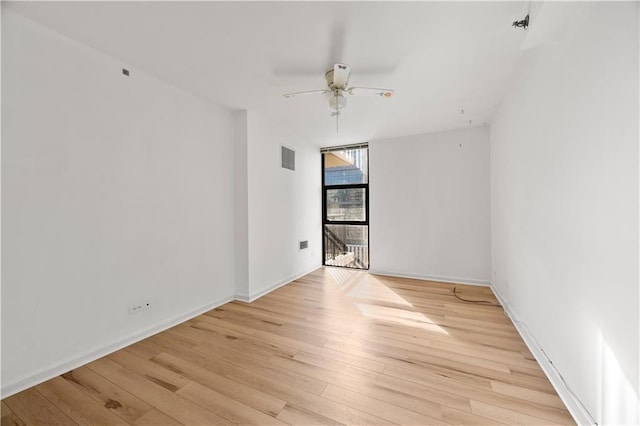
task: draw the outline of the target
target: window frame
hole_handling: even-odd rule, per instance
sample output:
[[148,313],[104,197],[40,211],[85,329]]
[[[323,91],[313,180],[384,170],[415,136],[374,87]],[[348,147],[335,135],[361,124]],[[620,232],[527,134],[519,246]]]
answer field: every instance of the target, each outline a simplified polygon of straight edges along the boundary
[[[323,225],[331,224],[338,225],[369,225],[369,183],[361,184],[350,184],[330,185],[328,186],[324,185],[324,166],[323,168],[323,197],[322,201],[323,209]],[[364,197],[365,197],[364,203],[365,215],[365,220],[332,221],[328,220],[327,215],[327,193],[331,190],[339,190],[342,189],[364,189],[365,191]]]
[[[368,261],[366,269],[356,268],[354,269],[369,270],[370,262],[370,231],[369,227],[370,217],[369,206],[370,202],[369,193],[370,178],[369,169],[369,148],[368,144],[358,144],[358,145],[339,147],[327,150],[321,150],[321,157],[322,211],[322,265],[326,267],[326,250],[324,233],[326,225],[359,226],[367,226],[367,255]],[[367,183],[349,184],[326,185],[325,178],[325,154],[333,151],[355,149],[362,149],[366,147],[367,165],[366,173],[367,177]],[[348,220],[350,221],[329,221],[327,218],[327,191],[337,189],[365,189],[365,201],[364,205],[365,211],[365,219],[360,221]],[[344,267],[350,269],[355,268]]]

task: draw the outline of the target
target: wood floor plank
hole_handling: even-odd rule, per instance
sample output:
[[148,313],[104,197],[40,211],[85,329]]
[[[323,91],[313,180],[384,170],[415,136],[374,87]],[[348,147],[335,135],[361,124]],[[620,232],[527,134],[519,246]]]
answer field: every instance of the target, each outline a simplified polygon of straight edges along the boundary
[[256,337],[252,335],[248,335],[231,331],[208,323],[200,322],[190,327],[201,332],[201,336],[206,337],[209,343],[214,339],[220,339],[225,338],[234,342],[226,342],[232,347],[238,346],[244,349],[250,349],[252,353],[258,353],[262,356],[275,353],[287,356],[292,356],[296,353],[297,349],[282,345],[275,344]]
[[563,409],[564,405],[558,395],[525,388],[523,387],[496,381],[492,381],[491,385],[494,392],[505,395],[509,395],[517,398],[542,404],[558,408]]
[[123,367],[114,361],[106,357],[98,359],[85,365],[85,367],[89,368],[95,372],[105,377],[108,377],[109,373],[114,372],[119,370]]
[[454,353],[449,351],[437,350],[430,348],[425,348],[418,350],[413,350],[409,351],[409,360],[421,361],[424,363],[437,365],[459,371],[465,371],[474,373],[482,371],[487,375],[495,374],[494,372],[510,374],[511,370],[509,369],[508,365],[502,362],[473,357]]
[[373,369],[367,362],[363,368],[360,364],[348,362],[350,357],[337,355],[331,351],[317,351],[313,350],[299,350],[291,359],[315,366],[321,367],[325,369],[342,373],[350,371],[357,372],[356,374],[361,377],[367,376],[370,377],[376,377],[371,373],[381,373],[384,369],[384,364],[380,363],[375,363]]
[[283,370],[296,372],[300,375],[305,376],[320,381],[324,381],[330,383],[340,382],[342,380],[354,379],[373,382],[377,376],[377,373],[344,365],[341,365],[345,368],[335,367],[336,361],[333,366],[325,369],[331,361],[319,362],[316,360],[311,361],[309,356],[306,357],[292,358],[272,357],[269,361],[270,365],[277,366]]
[[166,332],[157,334],[147,339],[146,340],[152,343],[166,351],[168,349],[178,347],[183,348],[189,350],[201,343],[202,342],[194,342],[190,339],[186,338],[182,338],[174,333],[168,333],[173,329],[170,329]]
[[[173,354],[209,371],[221,375],[253,390],[259,395],[270,395],[271,399],[278,401],[287,401],[290,407],[295,406],[296,410],[311,413],[318,418],[325,418],[316,412],[320,410],[332,410],[337,411],[336,407],[319,405],[316,411],[303,408],[314,402],[314,395],[319,395],[326,386],[324,382],[313,381],[313,385],[310,389],[315,392],[310,394],[304,390],[305,386],[300,386],[299,381],[290,379],[283,380],[283,376],[278,370],[271,367],[261,368],[267,364],[258,362],[250,358],[245,360],[237,353],[228,358],[222,354],[207,354],[195,351],[188,352],[181,348],[173,348]],[[351,418],[357,418],[353,412]],[[338,422],[333,418],[331,422]],[[186,375],[190,373],[185,370]],[[296,404],[292,405],[293,400]]]
[[454,379],[442,377],[415,369],[400,368],[392,366],[385,369],[384,373],[410,381],[414,381],[425,384],[431,387],[460,395],[479,402],[489,404],[508,409],[513,409],[524,415],[536,416],[551,422],[559,424],[571,423],[573,421],[567,411],[546,406],[530,401],[525,401],[509,396],[496,393],[491,390],[488,390],[477,387],[459,383]]
[[375,372],[381,372],[384,368],[384,363],[363,357],[361,357],[337,350],[328,349],[323,346],[314,345],[284,336],[276,335],[268,332],[258,331],[255,335],[255,337],[280,345],[288,346],[292,348],[322,356],[352,365],[361,368]]
[[127,347],[128,350],[139,357],[145,359],[149,359],[163,352],[164,352],[164,348],[148,339],[146,339]]
[[204,344],[195,348],[195,350],[204,354],[232,363],[239,367],[250,369],[299,389],[318,395],[322,393],[327,383],[322,380],[303,375],[295,371],[287,370],[273,365],[267,361],[272,359],[273,355],[261,360],[255,358],[251,356],[233,349],[226,348],[222,349],[217,346]]
[[11,413],[15,418],[10,421],[7,418],[8,424],[16,423],[15,417],[27,424],[37,425],[41,424],[58,425],[77,425],[72,420],[34,388],[30,388],[4,400],[2,404],[2,418]]
[[156,362],[187,377],[193,381],[205,386],[226,396],[262,412],[275,417],[287,403],[280,399],[235,381],[175,356],[165,353],[151,359]]
[[[228,359],[218,358],[213,353],[208,356],[198,355],[192,359],[200,365],[219,369],[226,377],[283,400],[289,405],[299,410],[311,412],[316,416],[329,418],[334,422],[346,424],[389,424],[389,422],[348,406],[321,398],[319,395],[326,386],[324,382],[317,394],[306,391],[289,380],[282,380],[282,375],[266,363],[262,365],[254,363],[247,364],[244,360],[238,360],[237,356]],[[231,360],[236,360],[238,364],[233,364]]]
[[136,426],[182,426],[182,424],[176,420],[156,409],[151,410],[138,419],[133,423]]
[[556,425],[562,423],[554,423],[548,420],[522,413],[522,412],[477,401],[471,400],[472,413],[483,417],[499,421],[511,425],[549,425],[553,424]]
[[363,357],[369,357],[383,363],[387,366],[396,366],[402,368],[415,369],[421,373],[429,373],[456,379],[467,384],[491,389],[490,384],[491,378],[502,378],[505,373],[485,370],[469,365],[459,368],[459,364],[447,361],[437,357],[416,359],[415,353],[406,351],[405,353],[394,353],[389,351],[390,346],[386,345],[364,344],[361,342],[355,345],[341,345],[336,347],[347,351],[351,354],[356,354]]
[[[306,329],[310,328],[322,332],[335,333],[345,335],[351,334],[353,325],[340,320],[333,320],[325,316],[316,316],[310,315],[308,311],[289,309],[283,311],[280,305],[277,309],[265,309],[266,304],[262,304],[262,309],[257,309],[249,305],[233,304],[231,303],[224,307],[225,311],[240,315],[244,315],[261,321],[265,321],[274,324],[288,324],[300,326]],[[223,322],[230,322],[233,318],[233,314],[225,319]]]
[[12,412],[8,412],[8,413],[0,417],[0,425],[3,426],[26,426],[27,424],[19,418],[16,414]]
[[268,370],[248,368],[235,368],[227,372],[227,377],[270,394],[287,402],[287,404],[301,410],[310,412],[317,416],[329,418],[334,422],[345,424],[359,424],[388,425],[390,422],[349,406],[322,398],[317,394],[306,391],[283,381],[276,375],[270,376]]
[[[360,393],[365,396],[392,403],[400,407],[415,411],[429,417],[437,419],[441,418],[441,404],[429,398],[423,398],[421,394],[412,394],[380,385],[379,382],[380,374],[368,371],[312,353],[299,352],[293,359],[307,365],[317,367],[317,370],[313,373],[325,378],[328,382],[349,390]],[[309,368],[303,366],[298,368]]]
[[127,425],[128,423],[117,416],[94,399],[90,397],[63,378],[59,376],[37,386],[36,389],[54,405],[75,422],[79,425],[85,425],[89,426],[98,425]]
[[0,426],[23,426],[27,424],[13,412],[3,401],[0,407]]
[[537,362],[501,307],[463,302],[452,291],[469,299],[498,303],[490,288],[384,276],[341,268],[321,268],[250,303],[233,301],[75,370],[2,401],[2,425],[88,424],[93,425],[126,424],[138,425],[287,424],[356,424],[379,425],[404,424],[571,424],[575,423]]
[[[257,339],[252,336],[226,331],[210,325],[201,325],[196,328],[192,325],[186,332],[198,336],[203,339],[203,345],[213,345],[232,348],[246,353],[258,359],[263,359],[274,355],[291,356],[297,351],[288,347],[271,344],[260,339]],[[202,344],[195,347],[201,346]]]
[[176,393],[233,423],[240,424],[273,425],[285,425],[285,423],[256,409],[244,404],[221,393],[197,383],[191,382]]
[[378,331],[388,331],[411,336],[415,336],[429,340],[437,340],[449,344],[470,343],[485,347],[503,350],[524,350],[525,345],[518,336],[509,337],[488,335],[480,332],[470,332],[462,330],[455,330],[443,326],[433,327],[429,330],[425,329],[424,330],[414,327],[397,327],[397,324],[389,323],[375,323],[372,328]]
[[[321,397],[345,404],[384,419],[390,422],[409,425],[446,424],[440,420],[433,417],[428,417],[423,414],[400,407],[375,398],[372,398],[361,393],[349,390],[330,384],[329,384],[323,393]],[[440,417],[440,411],[436,414]]]
[[343,425],[339,423],[333,420],[294,406],[287,404],[278,415],[277,418],[290,425]]
[[399,374],[395,367],[406,370],[403,374],[406,378],[414,372],[419,377],[428,377],[435,376],[435,378],[444,377],[451,379],[455,379],[459,383],[488,390],[491,390],[491,380],[500,380],[508,382],[528,388],[544,391],[547,389],[546,385],[540,382],[539,378],[535,377],[490,371],[485,369],[475,368],[468,366],[462,369],[458,369],[455,364],[442,364],[437,358],[433,364],[428,360],[422,361],[394,359],[386,361],[385,374]]
[[198,322],[203,322],[218,326],[218,327],[239,333],[250,335],[254,335],[258,330],[254,328],[248,327],[243,326],[226,320],[209,316],[205,314],[197,317],[197,321],[193,321],[194,324]]
[[512,374],[524,377],[536,378],[548,383],[547,377],[537,363],[526,366],[517,364],[508,364]]
[[157,364],[141,358],[131,352],[127,348],[113,353],[107,357],[122,366],[141,375],[151,381],[163,387],[172,392],[174,392],[190,382],[188,378]]
[[373,359],[386,364],[387,358],[405,360],[409,360],[409,351],[403,348],[377,343],[362,341],[351,339],[339,341],[331,339],[324,344],[324,347],[335,350],[343,351],[355,355]]
[[440,351],[444,354],[451,353],[480,359],[498,361],[508,365],[519,365],[530,368],[537,367],[537,362],[526,359],[519,351],[509,351],[488,347],[484,345],[455,340],[449,338],[444,340],[435,338],[432,336],[425,336],[418,333],[409,334],[399,333],[395,333],[391,330],[387,331],[384,330],[376,332],[373,337],[370,333],[366,335],[358,332],[354,333],[353,337],[363,341],[369,341],[384,342],[413,351],[421,352],[424,347]]
[[[329,325],[337,323],[343,326],[347,324],[350,326],[366,324],[366,319],[362,317],[360,310],[354,304],[341,302],[340,299],[341,295],[323,295],[312,300],[308,297],[304,298],[294,298],[285,296],[280,293],[272,293],[256,301],[256,308],[279,315],[301,319],[311,322],[316,322],[325,323]],[[330,306],[323,305],[322,300],[331,298],[335,302]]]
[[263,389],[268,390],[275,395],[287,401],[287,403],[313,413],[322,417],[326,417],[336,422],[344,424],[358,424],[381,425],[397,424],[397,422],[392,422],[356,408],[340,402],[330,400],[317,395],[302,391],[287,385],[268,378],[266,384],[263,378],[254,377],[248,379],[255,383],[256,380],[262,382]]
[[81,390],[128,423],[132,423],[152,409],[151,406],[123,389],[116,386],[98,374],[86,367],[82,367],[61,375],[64,379]]
[[436,403],[442,407],[450,407],[469,412],[471,411],[468,397],[458,395],[413,382],[407,381],[383,374],[377,378],[376,384],[383,388],[388,389],[401,394],[406,394],[408,398],[416,398]]
[[129,390],[149,404],[160,409],[164,413],[181,423],[186,425],[233,424],[227,420],[210,411],[167,389],[168,388],[133,372],[133,371],[123,368],[114,372],[110,372],[107,378],[115,384]]
[[448,424],[464,426],[465,425],[505,425],[506,423],[499,422],[495,420],[473,414],[466,411],[460,410],[450,407],[443,407],[443,418]]

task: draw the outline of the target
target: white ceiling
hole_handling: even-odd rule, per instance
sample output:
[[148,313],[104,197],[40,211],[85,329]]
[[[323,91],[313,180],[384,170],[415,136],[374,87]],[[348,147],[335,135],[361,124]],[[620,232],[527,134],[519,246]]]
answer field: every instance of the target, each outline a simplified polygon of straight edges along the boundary
[[[248,109],[276,122],[293,134],[306,135],[317,145],[331,145],[489,124],[496,108],[516,74],[523,54],[520,49],[526,31],[510,27],[512,22],[524,16],[525,2],[18,2],[7,4],[3,2],[6,7],[119,59],[126,65],[143,70],[176,86],[230,109]],[[351,85],[389,87],[397,90],[392,98],[349,97],[349,104],[342,117],[338,135],[326,99],[321,95],[284,99],[282,93],[325,88],[324,74],[336,61],[352,65]]]

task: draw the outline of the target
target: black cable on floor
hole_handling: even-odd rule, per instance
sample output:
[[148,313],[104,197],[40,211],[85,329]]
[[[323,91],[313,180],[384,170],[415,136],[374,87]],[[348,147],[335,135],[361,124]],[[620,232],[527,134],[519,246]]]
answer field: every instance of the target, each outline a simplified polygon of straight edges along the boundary
[[502,307],[502,305],[486,300],[473,300],[465,299],[461,297],[456,293],[456,287],[453,288],[453,293],[456,298],[464,302],[469,303],[474,303],[488,305],[486,306]]

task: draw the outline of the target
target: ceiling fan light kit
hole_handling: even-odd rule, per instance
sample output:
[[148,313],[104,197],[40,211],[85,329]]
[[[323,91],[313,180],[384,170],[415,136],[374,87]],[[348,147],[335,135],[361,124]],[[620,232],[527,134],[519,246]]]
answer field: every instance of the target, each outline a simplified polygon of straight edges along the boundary
[[343,109],[347,106],[347,99],[343,96],[342,91],[336,91],[335,94],[330,97],[329,101],[329,105],[330,109],[335,111],[339,111]]

